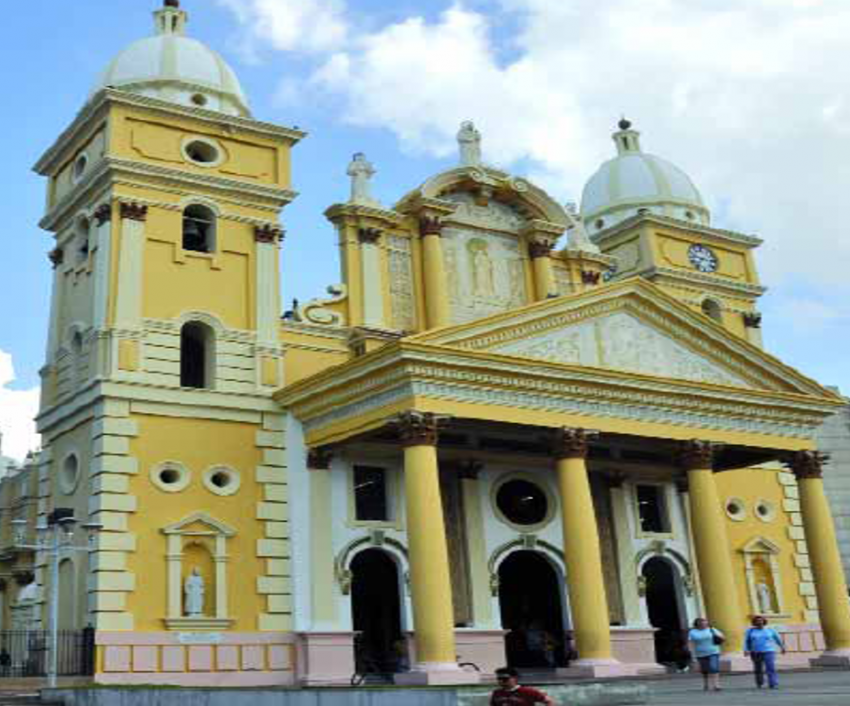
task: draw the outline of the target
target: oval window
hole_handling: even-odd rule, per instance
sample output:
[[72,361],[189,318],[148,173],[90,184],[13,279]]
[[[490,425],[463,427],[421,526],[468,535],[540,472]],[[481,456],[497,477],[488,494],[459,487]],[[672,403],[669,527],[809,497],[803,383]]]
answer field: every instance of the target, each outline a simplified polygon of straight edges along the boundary
[[539,524],[546,519],[549,508],[549,502],[546,494],[540,487],[529,481],[517,479],[504,483],[497,492],[496,501],[498,508],[507,520],[512,523],[525,526]]
[[220,153],[216,146],[208,142],[199,140],[195,140],[188,143],[185,148],[185,153],[188,159],[199,164],[214,164],[219,161]]

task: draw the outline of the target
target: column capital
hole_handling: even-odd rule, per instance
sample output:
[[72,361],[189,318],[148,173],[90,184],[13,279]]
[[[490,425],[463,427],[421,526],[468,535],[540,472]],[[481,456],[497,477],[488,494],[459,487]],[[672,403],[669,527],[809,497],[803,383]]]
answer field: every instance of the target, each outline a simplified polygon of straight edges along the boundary
[[64,260],[64,251],[62,248],[56,247],[48,253],[48,257],[54,269],[58,267],[63,264]]
[[112,207],[111,203],[102,203],[94,212],[94,218],[98,227],[99,227],[112,220]]
[[120,214],[122,219],[133,220],[141,222],[146,222],[148,211],[148,206],[143,204],[128,202],[122,202],[120,205]]
[[555,242],[547,239],[534,239],[529,244],[529,254],[532,259],[535,259],[545,257],[551,257],[551,253],[555,246]]
[[554,443],[554,454],[557,460],[572,458],[586,458],[589,450],[589,439],[596,437],[600,433],[596,431],[591,431],[579,428],[569,428],[565,427],[556,431]]
[[281,242],[284,238],[284,231],[280,228],[272,224],[256,225],[254,231],[255,237],[255,241],[259,243],[272,243]]
[[419,220],[420,234],[423,237],[430,235],[442,236],[443,224],[442,219],[435,216],[421,216]]
[[716,445],[709,441],[693,439],[681,443],[679,448],[678,459],[680,465],[685,471],[713,469],[714,454]]
[[383,233],[380,229],[367,227],[362,227],[358,229],[358,239],[361,244],[377,244]]
[[307,452],[307,468],[310,470],[329,470],[333,454],[329,447],[310,447]]
[[439,430],[448,421],[449,417],[428,412],[420,412],[413,409],[400,414],[393,420],[393,424],[397,429],[403,446],[436,446],[438,442]]
[[795,451],[786,462],[798,480],[805,479],[821,479],[823,476],[823,468],[829,460],[829,455],[818,451],[811,450]]
[[587,270],[582,270],[581,275],[583,284],[588,285],[598,285],[600,281],[601,277],[601,272],[595,272]]

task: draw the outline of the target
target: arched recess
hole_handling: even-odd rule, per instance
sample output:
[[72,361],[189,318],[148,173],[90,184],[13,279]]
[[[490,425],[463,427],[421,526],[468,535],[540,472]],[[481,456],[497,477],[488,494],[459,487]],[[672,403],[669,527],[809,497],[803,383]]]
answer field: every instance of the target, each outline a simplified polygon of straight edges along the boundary
[[762,615],[774,617],[791,617],[786,612],[783,594],[779,561],[780,550],[778,546],[764,537],[755,537],[739,550],[743,555],[748,592],[751,608],[751,615]]
[[721,303],[717,300],[712,298],[706,297],[701,304],[701,309],[702,313],[717,322],[722,324],[723,320],[723,308]]
[[[233,622],[228,613],[228,563],[227,540],[236,535],[235,530],[204,512],[199,512],[161,530],[167,539],[166,555],[167,567],[167,613],[164,624],[171,630],[213,629],[228,629]],[[187,579],[196,566],[204,581],[205,594],[203,616],[186,616],[184,608],[184,592]]]
[[59,566],[59,585],[53,589],[58,591],[59,599],[59,625],[60,629],[72,630],[80,627],[80,623],[77,604],[78,589],[77,584],[77,577],[74,560],[70,557],[61,558]]
[[654,637],[656,661],[660,663],[679,663],[686,648],[684,634],[687,622],[687,613],[683,593],[681,574],[678,566],[668,556],[655,555],[647,558],[641,568],[641,577],[649,621],[655,631]]
[[669,547],[663,540],[653,541],[647,548],[637,554],[635,558],[635,579],[638,585],[638,592],[641,597],[645,596],[646,587],[643,580],[642,570],[645,563],[653,557],[662,557],[668,559],[678,570],[684,595],[691,598],[695,592],[694,578],[691,566],[686,557],[676,550]]
[[342,595],[350,595],[353,576],[351,569],[351,563],[357,553],[368,548],[380,548],[393,557],[398,564],[400,574],[407,591],[409,591],[409,565],[407,548],[400,542],[394,539],[386,537],[383,530],[374,530],[368,535],[351,541],[339,552],[334,561],[334,573]]
[[218,214],[207,203],[193,202],[184,208],[182,218],[182,246],[183,250],[210,254],[215,252],[217,248],[218,228]]
[[409,662],[403,630],[403,583],[401,567],[397,556],[383,548],[368,546],[354,553],[350,562],[352,627],[355,633],[355,658],[358,671],[376,670],[385,673],[400,672]]
[[491,595],[496,598],[499,594],[499,582],[498,567],[510,553],[520,550],[535,550],[545,555],[553,564],[560,576],[565,581],[566,572],[563,553],[561,549],[545,541],[538,539],[536,535],[526,533],[519,538],[506,543],[496,548],[489,558],[488,565]]
[[566,665],[571,647],[571,641],[567,634],[566,585],[558,565],[547,552],[537,549],[515,548],[503,555],[498,565],[499,604],[502,628],[507,631],[505,638],[505,648],[508,665],[517,668],[553,668]]
[[184,324],[180,330],[180,387],[203,389],[214,389],[216,369],[216,338],[215,331],[205,323],[198,321],[191,321]]

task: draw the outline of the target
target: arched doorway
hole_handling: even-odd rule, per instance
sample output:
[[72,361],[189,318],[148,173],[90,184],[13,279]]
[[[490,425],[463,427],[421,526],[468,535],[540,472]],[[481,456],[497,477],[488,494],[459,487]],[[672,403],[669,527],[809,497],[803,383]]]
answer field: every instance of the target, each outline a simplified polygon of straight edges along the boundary
[[565,625],[562,601],[564,586],[557,573],[548,560],[537,551],[524,550],[512,553],[499,565],[499,596],[502,626],[508,632],[505,637],[507,665],[518,668],[552,668],[565,665]]
[[351,591],[353,628],[358,634],[355,643],[355,656],[358,672],[377,671],[386,673],[399,671],[406,660],[406,647],[403,641],[401,618],[400,579],[397,564],[387,552],[379,549],[367,549],[357,554],[351,563],[352,581]]
[[684,634],[685,624],[683,613],[681,608],[678,573],[669,560],[654,556],[643,565],[642,572],[646,587],[646,603],[650,623],[655,629],[655,643],[656,661],[660,663],[678,663],[683,661],[683,651],[686,646]]

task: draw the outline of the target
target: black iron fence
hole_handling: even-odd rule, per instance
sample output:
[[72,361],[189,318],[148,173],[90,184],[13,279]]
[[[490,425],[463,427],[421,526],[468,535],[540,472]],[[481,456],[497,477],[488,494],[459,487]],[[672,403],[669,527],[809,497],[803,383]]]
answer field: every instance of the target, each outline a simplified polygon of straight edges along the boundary
[[[45,630],[24,630],[0,630],[0,678],[13,678],[46,676],[49,664],[50,632]],[[80,630],[58,630],[58,653],[57,676],[84,676],[93,675],[95,648],[93,627]]]

